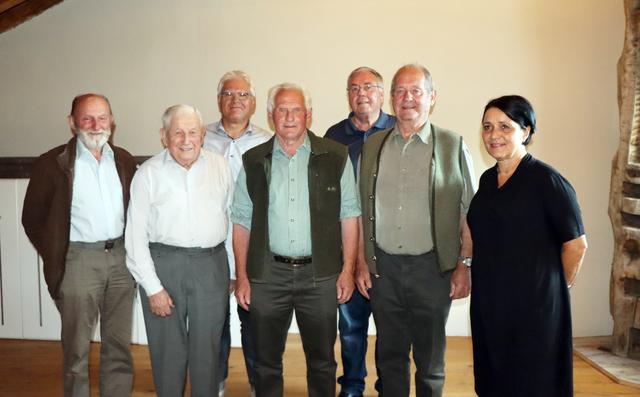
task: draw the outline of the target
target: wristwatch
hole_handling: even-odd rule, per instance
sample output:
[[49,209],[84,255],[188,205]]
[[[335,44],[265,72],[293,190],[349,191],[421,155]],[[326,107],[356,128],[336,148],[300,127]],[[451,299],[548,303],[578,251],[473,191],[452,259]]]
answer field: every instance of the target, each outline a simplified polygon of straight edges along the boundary
[[466,266],[470,268],[472,265],[472,257],[464,256],[459,256],[458,259],[458,261],[462,263]]

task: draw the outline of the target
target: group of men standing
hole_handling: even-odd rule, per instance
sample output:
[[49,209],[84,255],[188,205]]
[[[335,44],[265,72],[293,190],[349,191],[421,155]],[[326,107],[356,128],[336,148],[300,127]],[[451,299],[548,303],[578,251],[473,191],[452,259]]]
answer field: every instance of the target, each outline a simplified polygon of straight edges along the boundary
[[88,93],[75,98],[68,119],[74,138],[44,154],[35,162],[24,205],[22,225],[43,260],[47,285],[61,315],[65,396],[89,396],[88,359],[91,332],[99,314],[101,321],[100,393],[104,396],[130,396],[133,384],[133,367],[129,349],[135,280],[140,288],[155,387],[158,396],[182,396],[188,371],[192,396],[223,395],[230,344],[228,293],[236,292],[243,350],[252,396],[283,396],[282,356],[294,311],[307,361],[308,396],[335,396],[336,392],[336,306],[338,311],[344,374],[338,378],[343,397],[363,395],[368,322],[372,312],[377,328],[376,358],[377,376],[376,389],[384,396],[408,396],[410,349],[417,367],[415,379],[417,396],[441,396],[444,382],[445,325],[452,300],[469,295],[471,243],[465,217],[475,186],[469,151],[459,135],[431,124],[429,117],[437,96],[428,69],[413,63],[400,68],[393,77],[390,100],[396,117],[383,113],[384,88],[382,75],[367,66],[354,70],[347,79],[347,96],[352,113],[320,137],[309,130],[313,110],[309,93],[296,84],[282,83],[269,90],[267,111],[275,136],[250,123],[257,102],[250,77],[240,70],[223,74],[217,89],[221,121],[205,126],[199,111],[190,105],[174,105],[163,113],[160,135],[164,150],[143,163],[137,171],[132,155],[110,143],[115,124],[107,97]]

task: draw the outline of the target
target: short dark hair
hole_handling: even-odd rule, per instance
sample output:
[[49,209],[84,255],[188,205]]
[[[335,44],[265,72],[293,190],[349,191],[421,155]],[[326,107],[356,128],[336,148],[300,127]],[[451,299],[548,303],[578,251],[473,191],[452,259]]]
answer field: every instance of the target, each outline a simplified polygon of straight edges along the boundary
[[530,102],[524,97],[517,95],[506,95],[490,100],[484,108],[483,117],[489,108],[497,108],[507,115],[510,119],[517,123],[523,129],[530,127],[529,135],[523,143],[525,146],[528,145],[533,135],[536,131],[536,117],[535,112]]

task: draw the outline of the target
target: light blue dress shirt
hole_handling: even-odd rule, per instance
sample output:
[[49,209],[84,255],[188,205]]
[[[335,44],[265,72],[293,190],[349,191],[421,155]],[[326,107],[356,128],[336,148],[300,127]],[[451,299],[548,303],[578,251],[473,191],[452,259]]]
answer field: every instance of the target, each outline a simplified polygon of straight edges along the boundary
[[114,154],[108,143],[103,146],[101,158],[99,162],[79,139],[76,146],[76,157],[74,165],[74,172],[71,209],[70,241],[79,242],[94,242],[114,239],[122,236],[124,228],[124,208],[121,182],[116,169]]
[[[248,150],[269,140],[273,134],[261,128],[250,123],[242,135],[235,139],[231,138],[225,130],[221,120],[206,126],[206,133],[203,147],[224,157],[228,162],[234,181],[237,179],[239,173],[242,168],[242,155]],[[225,243],[230,271],[230,278],[235,280],[235,259],[233,251],[232,238],[232,226],[230,223],[229,228],[229,232]]]
[[[308,164],[311,152],[311,147],[308,135],[294,155],[290,156],[284,152],[277,138],[274,140],[269,191],[269,202],[268,219],[270,250],[276,254],[288,256],[311,256],[311,239],[308,180]],[[341,177],[341,202],[340,219],[357,217],[361,214],[352,163],[347,161]],[[242,168],[236,182],[236,188],[232,208],[231,219],[233,223],[239,224],[250,231],[253,205],[247,191],[245,172]]]
[[213,152],[221,155],[228,161],[234,180],[236,179],[242,167],[242,155],[248,150],[270,139],[273,134],[261,128],[250,123],[244,133],[236,139],[231,138],[224,129],[222,122],[221,120],[206,126],[206,132],[203,147]]

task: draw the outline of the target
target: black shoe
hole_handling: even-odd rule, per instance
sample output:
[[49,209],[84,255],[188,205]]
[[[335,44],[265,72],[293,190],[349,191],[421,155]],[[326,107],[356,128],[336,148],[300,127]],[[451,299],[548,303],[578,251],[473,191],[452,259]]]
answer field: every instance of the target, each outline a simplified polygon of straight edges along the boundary
[[338,397],[361,397],[364,395],[360,394],[356,394],[344,392],[341,392]]

